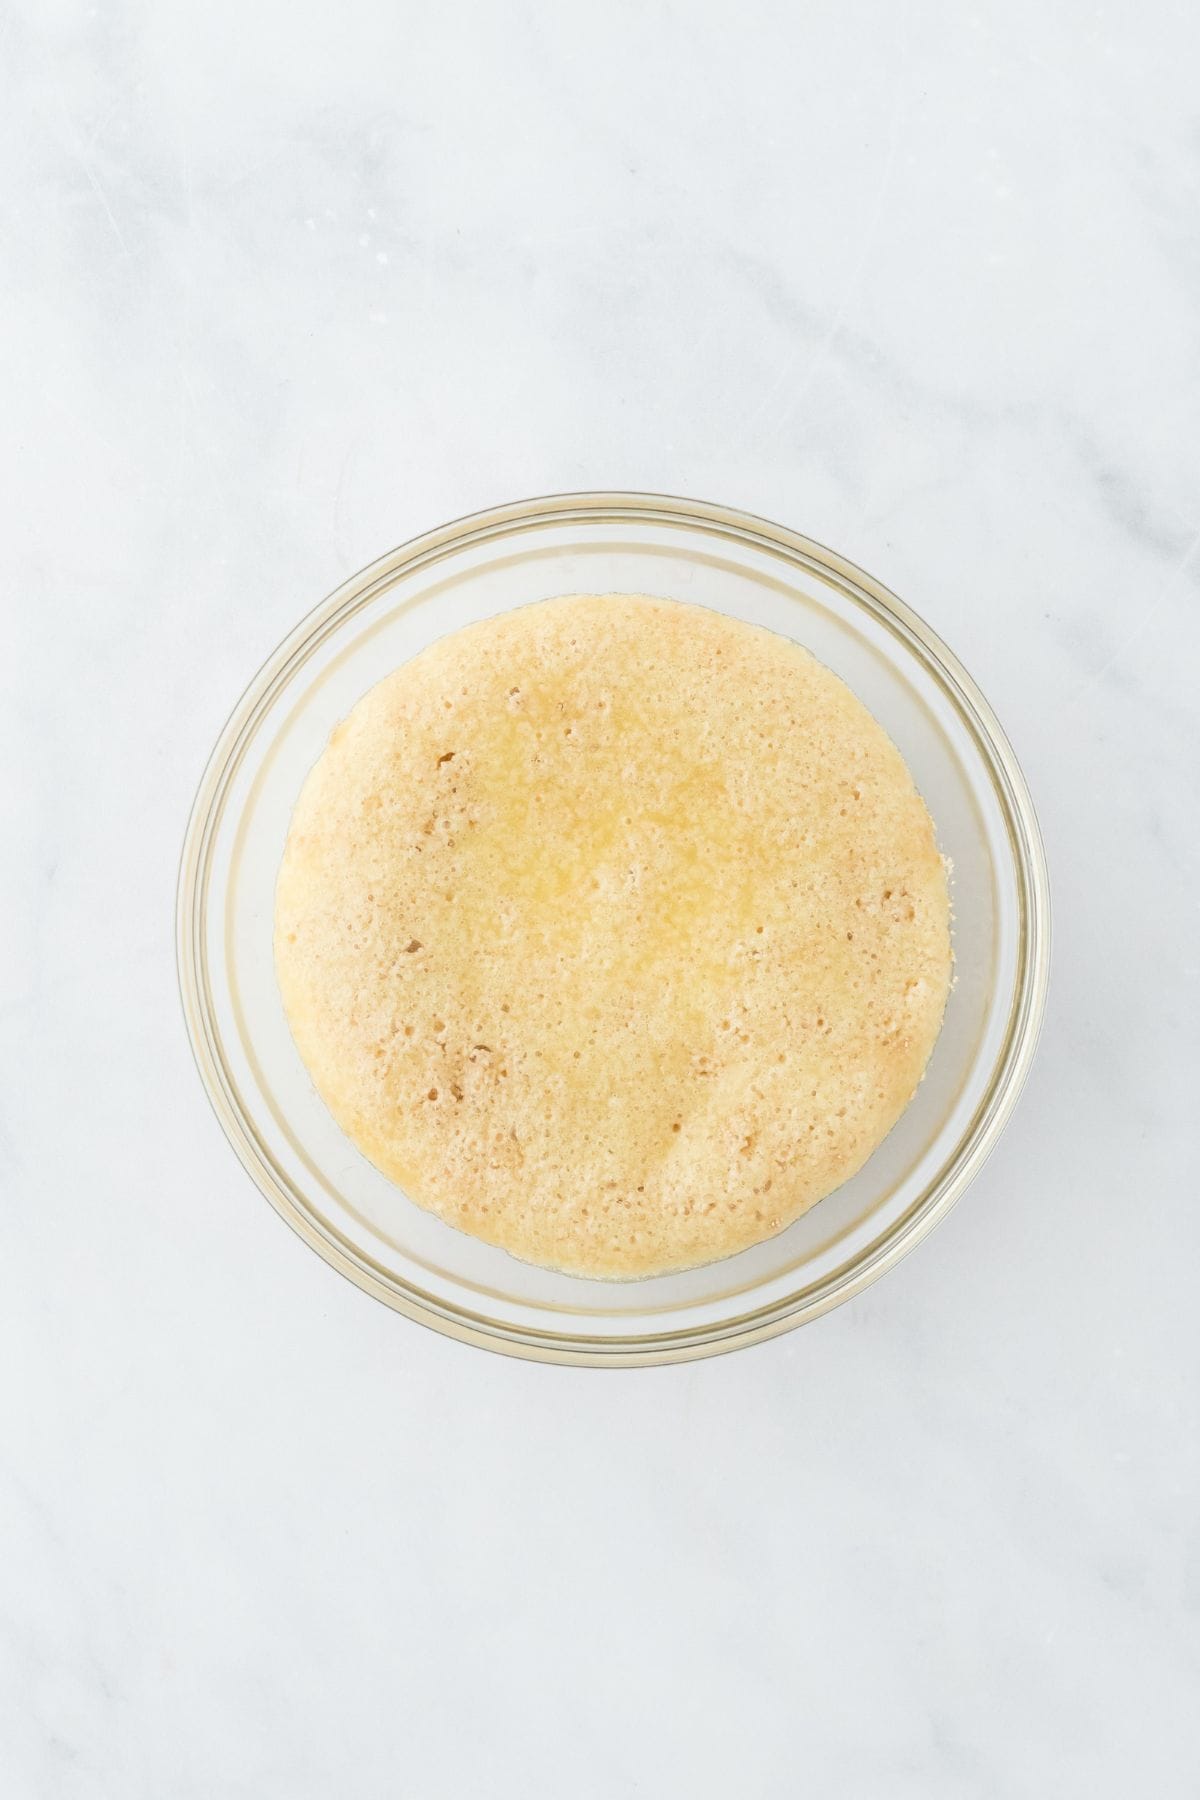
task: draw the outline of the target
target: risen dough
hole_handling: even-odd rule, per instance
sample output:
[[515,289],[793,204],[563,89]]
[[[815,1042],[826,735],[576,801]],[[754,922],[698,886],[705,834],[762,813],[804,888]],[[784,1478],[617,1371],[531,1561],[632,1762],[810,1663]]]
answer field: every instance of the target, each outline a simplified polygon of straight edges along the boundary
[[737,1252],[780,1230],[855,1172],[893,1125],[916,1089],[940,1026],[951,972],[948,893],[929,815],[896,748],[843,682],[791,641],[702,608],[629,595],[548,600],[469,627],[436,643],[370,691],[334,733],[298,799],[277,886],[275,947],[278,978],[292,1033],[321,1097],[354,1143],[422,1207],[521,1258],[580,1274],[633,1278],[685,1267]]

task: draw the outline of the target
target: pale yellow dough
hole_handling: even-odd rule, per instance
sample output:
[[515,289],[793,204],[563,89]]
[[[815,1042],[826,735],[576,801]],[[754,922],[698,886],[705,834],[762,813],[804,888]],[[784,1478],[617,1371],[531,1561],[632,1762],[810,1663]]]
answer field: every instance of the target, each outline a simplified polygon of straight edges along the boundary
[[593,1277],[641,1277],[722,1258],[778,1232],[860,1168],[912,1098],[939,1030],[952,972],[947,884],[929,815],[895,746],[843,682],[791,641],[708,610],[665,600],[606,594],[545,601],[463,629],[433,645],[370,691],[334,733],[298,799],[277,885],[274,953],[287,1019],[318,1092],[351,1140],[416,1202],[461,1229],[533,1262]]

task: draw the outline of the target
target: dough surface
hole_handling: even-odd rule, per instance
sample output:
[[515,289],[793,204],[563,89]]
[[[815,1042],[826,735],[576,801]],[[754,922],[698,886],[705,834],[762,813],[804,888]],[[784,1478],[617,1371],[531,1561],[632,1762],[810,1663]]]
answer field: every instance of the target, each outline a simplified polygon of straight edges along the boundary
[[947,883],[930,818],[899,752],[842,681],[790,640],[703,608],[637,596],[604,594],[537,602],[439,640],[370,691],[333,734],[296,804],[276,890],[275,964],[289,1026],[318,1092],[353,1143],[420,1206],[525,1260],[584,1275],[625,1279],[676,1270],[735,1253],[781,1230],[859,1169],[911,1100],[939,1031],[952,971]]

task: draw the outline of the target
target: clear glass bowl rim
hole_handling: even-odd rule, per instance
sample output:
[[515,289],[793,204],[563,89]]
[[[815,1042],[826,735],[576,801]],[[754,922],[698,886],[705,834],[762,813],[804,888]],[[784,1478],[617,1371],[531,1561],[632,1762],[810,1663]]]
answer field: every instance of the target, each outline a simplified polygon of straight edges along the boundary
[[[604,490],[556,494],[511,503],[464,516],[405,542],[347,579],[301,621],[262,666],[230,713],[202,776],[186,829],[178,877],[176,921],[179,992],[191,1047],[209,1102],[245,1169],[278,1212],[331,1266],[390,1307],[453,1338],[516,1357],[583,1366],[634,1366],[683,1361],[718,1354],[790,1331],[852,1297],[894,1265],[944,1217],[981,1168],[1012,1113],[1034,1058],[1045,1008],[1050,962],[1050,891],[1044,849],[1029,790],[1010,744],[987,700],[952,651],[911,608],[857,565],[802,534],[740,509],[662,494]],[[264,712],[313,648],[352,616],[379,588],[477,542],[571,520],[619,524],[693,525],[777,554],[834,580],[842,593],[881,617],[935,675],[979,746],[1003,813],[1013,854],[1020,917],[1017,978],[1005,1041],[966,1141],[899,1228],[829,1280],[754,1311],[692,1328],[601,1339],[584,1333],[535,1331],[443,1303],[384,1276],[378,1268],[320,1228],[279,1180],[225,1064],[212,1012],[205,924],[212,845],[233,777]]]

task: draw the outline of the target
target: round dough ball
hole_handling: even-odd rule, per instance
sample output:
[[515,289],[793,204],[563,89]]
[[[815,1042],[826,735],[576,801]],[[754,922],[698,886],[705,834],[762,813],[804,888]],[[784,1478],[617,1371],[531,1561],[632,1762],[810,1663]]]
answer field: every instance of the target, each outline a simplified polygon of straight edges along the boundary
[[735,1253],[780,1231],[859,1169],[913,1097],[940,1027],[952,970],[947,883],[929,815],[895,746],[846,685],[784,637],[691,604],[608,594],[543,601],[461,630],[428,648],[369,692],[338,728],[303,786],[277,885],[275,957],[287,1018],[317,1090],[353,1143],[416,1202],[455,1226],[529,1261],[582,1275],[629,1278],[676,1270]]

